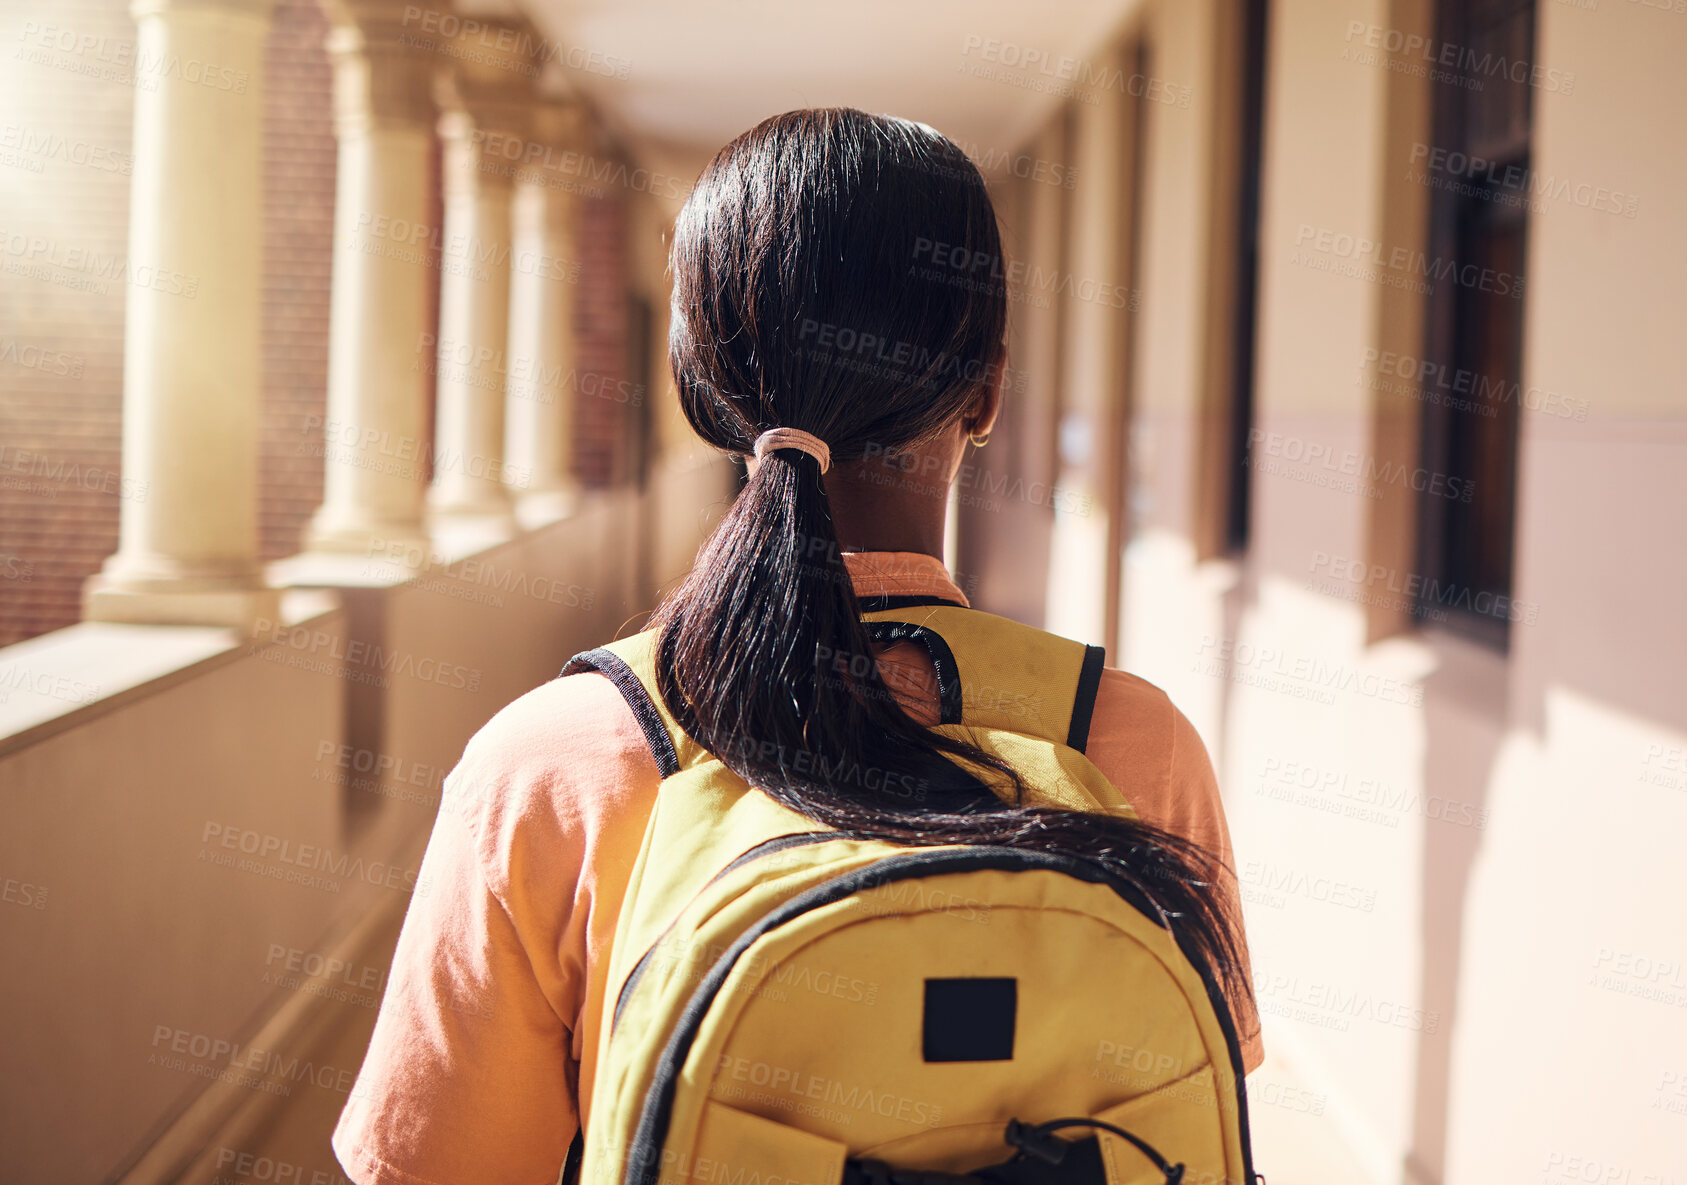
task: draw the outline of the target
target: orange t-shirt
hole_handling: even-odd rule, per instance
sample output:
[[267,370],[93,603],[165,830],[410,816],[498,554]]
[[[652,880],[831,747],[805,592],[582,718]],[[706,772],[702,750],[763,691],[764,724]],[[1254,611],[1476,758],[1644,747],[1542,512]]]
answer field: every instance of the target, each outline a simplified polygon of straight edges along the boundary
[[[660,780],[645,738],[621,694],[601,675],[583,674],[549,682],[510,704],[477,733],[449,778],[400,938],[369,1050],[332,1141],[346,1172],[361,1185],[451,1185],[486,1180],[553,1185],[581,1115],[589,1115],[593,1051],[617,915]],[[1146,821],[1200,843],[1234,869],[1228,831],[1211,763],[1195,729],[1159,689],[1125,672],[1106,670],[1097,695],[1086,753]],[[966,603],[937,558],[913,553],[851,553],[844,556],[859,596],[937,596]],[[880,655],[886,678],[916,717],[936,722],[935,693],[922,647],[902,642]],[[1257,1018],[1250,1001],[1236,1001],[1246,1070],[1263,1059]],[[1224,886],[1233,917],[1241,917],[1233,875]]]

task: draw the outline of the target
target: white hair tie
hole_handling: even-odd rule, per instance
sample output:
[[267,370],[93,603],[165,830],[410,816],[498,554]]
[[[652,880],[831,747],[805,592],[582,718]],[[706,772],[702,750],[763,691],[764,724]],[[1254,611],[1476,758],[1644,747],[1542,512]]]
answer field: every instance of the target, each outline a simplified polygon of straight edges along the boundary
[[825,442],[813,434],[797,429],[785,427],[777,427],[762,433],[756,440],[753,447],[753,455],[760,461],[768,452],[781,449],[796,449],[815,458],[823,475],[829,469],[830,451]]

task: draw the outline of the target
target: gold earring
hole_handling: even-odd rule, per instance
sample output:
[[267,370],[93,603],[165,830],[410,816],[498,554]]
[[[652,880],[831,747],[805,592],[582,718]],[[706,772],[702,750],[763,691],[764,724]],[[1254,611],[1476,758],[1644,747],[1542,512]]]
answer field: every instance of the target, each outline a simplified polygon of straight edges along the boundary
[[969,441],[976,447],[982,448],[989,441],[990,433],[986,432],[981,436],[975,433],[969,433]]

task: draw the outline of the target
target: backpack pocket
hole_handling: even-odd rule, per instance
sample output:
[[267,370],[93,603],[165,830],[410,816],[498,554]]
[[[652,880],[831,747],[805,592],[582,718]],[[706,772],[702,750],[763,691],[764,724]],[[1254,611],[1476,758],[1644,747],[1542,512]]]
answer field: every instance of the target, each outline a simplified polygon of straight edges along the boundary
[[846,1153],[843,1143],[709,1100],[705,1105],[690,1163],[679,1165],[662,1164],[662,1181],[734,1182],[753,1181],[768,1185],[835,1185],[842,1180]]
[[[1225,1145],[1220,1117],[1222,1102],[1216,1088],[1213,1066],[1208,1066],[1098,1114],[1096,1119],[1129,1132],[1165,1153],[1178,1150],[1173,1158],[1184,1162],[1184,1185],[1221,1185],[1228,1180],[1223,1153]],[[1103,1128],[1097,1130],[1108,1185],[1164,1185],[1165,1176],[1141,1151]]]

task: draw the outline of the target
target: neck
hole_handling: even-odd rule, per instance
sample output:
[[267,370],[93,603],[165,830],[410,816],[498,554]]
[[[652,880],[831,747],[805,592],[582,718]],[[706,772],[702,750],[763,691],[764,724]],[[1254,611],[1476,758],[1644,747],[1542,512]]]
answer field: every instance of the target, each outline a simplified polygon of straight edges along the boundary
[[881,551],[916,552],[943,559],[948,483],[935,476],[928,480],[917,480],[893,466],[864,462],[834,467],[825,478],[833,522],[841,550],[850,552]]

